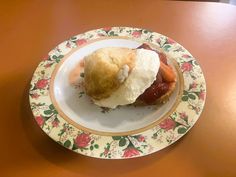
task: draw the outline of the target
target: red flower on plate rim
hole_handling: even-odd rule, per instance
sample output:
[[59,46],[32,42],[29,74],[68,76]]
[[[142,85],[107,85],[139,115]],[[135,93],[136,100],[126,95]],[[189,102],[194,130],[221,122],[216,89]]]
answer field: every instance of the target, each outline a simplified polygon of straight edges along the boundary
[[90,140],[91,142],[91,137],[88,135],[90,134],[82,133],[78,135],[75,140],[75,143],[78,147],[83,148],[84,148],[89,145]]
[[103,30],[107,32],[108,32],[113,28],[111,27],[104,27]]
[[40,95],[36,93],[32,93],[34,94],[30,94],[31,97],[35,99],[37,99]]
[[138,141],[139,142],[144,142],[145,141],[145,137],[141,135],[140,136],[139,135],[137,139]]
[[167,131],[171,129],[175,128],[176,124],[176,123],[173,119],[169,118],[168,118],[164,120],[159,124],[160,128],[165,129]]
[[139,31],[133,31],[132,34],[133,37],[139,38],[140,37],[142,33]]
[[179,113],[180,118],[185,120],[188,119],[188,114],[187,116],[186,112],[183,112]]
[[48,84],[48,79],[41,79],[40,81],[39,79],[35,85],[37,89],[44,89]]
[[85,39],[78,39],[76,42],[77,46],[79,46],[87,43],[87,40]]
[[176,43],[173,39],[169,38],[167,38],[167,42],[168,44],[172,44]]
[[203,91],[202,90],[199,94],[199,99],[204,101],[205,99],[205,92]]
[[58,127],[59,125],[59,121],[58,120],[54,120],[52,123],[53,128],[54,127]]
[[197,88],[198,84],[194,81],[194,82],[190,84],[190,89],[194,89]]
[[38,116],[36,116],[35,119],[38,125],[41,126],[44,124],[44,118],[40,115]]
[[183,58],[191,58],[191,56],[187,54],[182,55]]
[[184,62],[181,67],[181,68],[184,72],[187,71],[187,72],[191,71],[193,67],[191,63],[187,62]]
[[136,148],[132,147],[129,147],[125,149],[124,152],[123,157],[127,158],[130,157],[136,156],[140,154],[140,153]]

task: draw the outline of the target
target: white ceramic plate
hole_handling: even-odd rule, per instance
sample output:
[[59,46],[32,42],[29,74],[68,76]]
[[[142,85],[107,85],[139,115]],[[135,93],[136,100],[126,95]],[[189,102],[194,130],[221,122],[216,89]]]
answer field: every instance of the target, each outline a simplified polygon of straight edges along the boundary
[[[193,125],[199,117],[204,105],[206,90],[204,77],[198,64],[188,51],[171,39],[160,34],[143,29],[123,27],[115,27],[94,30],[75,36],[59,45],[53,50],[49,54],[45,60],[41,62],[36,70],[32,79],[30,93],[30,102],[33,113],[38,124],[50,137],[67,148],[79,153],[93,157],[115,159],[137,157],[155,152],[165,147],[174,142],[187,132]],[[78,79],[72,85],[70,80],[71,74],[80,63],[83,57],[97,49],[110,46],[115,47],[122,47],[135,48],[145,42],[148,43],[153,47],[160,51],[165,53],[168,57],[168,61],[175,69],[178,77],[177,86],[169,101],[162,105],[150,106],[122,106],[113,110],[109,110],[103,109],[93,104],[88,96],[84,94],[83,81],[83,68],[77,73]]]

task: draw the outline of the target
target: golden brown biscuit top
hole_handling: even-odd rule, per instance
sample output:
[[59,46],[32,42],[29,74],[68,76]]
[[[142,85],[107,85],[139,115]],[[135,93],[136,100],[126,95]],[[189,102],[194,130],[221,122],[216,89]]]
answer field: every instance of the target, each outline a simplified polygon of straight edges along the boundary
[[85,77],[85,87],[86,93],[94,99],[98,100],[109,97],[113,91],[119,88],[119,87],[124,81],[127,76],[127,71],[130,72],[133,68],[135,64],[135,50],[130,49],[128,48],[108,47],[106,48],[102,48],[97,50],[91,54],[85,57],[85,67],[84,71]]

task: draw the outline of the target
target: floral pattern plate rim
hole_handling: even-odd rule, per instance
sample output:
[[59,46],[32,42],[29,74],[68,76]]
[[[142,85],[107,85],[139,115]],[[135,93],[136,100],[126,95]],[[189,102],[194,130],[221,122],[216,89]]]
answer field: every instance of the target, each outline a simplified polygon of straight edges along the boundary
[[[170,38],[155,32],[144,29],[125,27],[108,27],[89,31],[85,33],[74,36],[62,43],[52,50],[44,60],[39,64],[34,73],[31,83],[29,94],[31,108],[35,119],[38,124],[45,133],[54,140],[63,146],[75,152],[91,157],[107,159],[124,159],[144,156],[158,151],[168,146],[176,141],[189,131],[197,121],[203,109],[206,95],[206,85],[203,73],[199,65],[193,56],[182,46]],[[126,37],[137,40],[145,41],[161,48],[167,55],[171,55],[177,62],[184,78],[184,88],[181,101],[173,113],[164,119],[154,127],[137,134],[132,134],[124,136],[112,136],[100,135],[84,131],[77,128],[61,117],[52,103],[49,93],[49,88],[51,76],[55,68],[64,57],[67,54],[74,48],[80,47],[84,45],[89,41],[103,37],[113,37],[115,36]]]

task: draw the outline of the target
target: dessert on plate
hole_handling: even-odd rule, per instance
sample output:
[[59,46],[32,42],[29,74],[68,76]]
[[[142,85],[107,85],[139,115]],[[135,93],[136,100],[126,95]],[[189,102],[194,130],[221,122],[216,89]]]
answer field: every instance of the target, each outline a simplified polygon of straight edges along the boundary
[[113,109],[121,105],[128,105],[132,104],[139,105],[152,105],[164,102],[167,100],[175,88],[176,82],[177,81],[175,72],[171,65],[169,65],[166,55],[153,49],[147,44],[143,44],[135,49],[116,47],[108,47],[99,49],[84,58],[84,81],[86,94],[90,96],[95,104],[99,106]]

